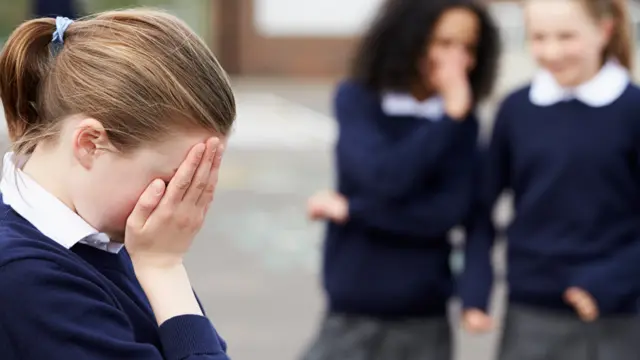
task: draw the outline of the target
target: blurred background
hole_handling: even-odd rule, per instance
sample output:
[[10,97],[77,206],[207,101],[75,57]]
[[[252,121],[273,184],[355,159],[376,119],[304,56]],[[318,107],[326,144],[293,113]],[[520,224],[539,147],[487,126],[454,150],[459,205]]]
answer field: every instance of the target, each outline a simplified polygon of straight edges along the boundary
[[[196,288],[211,318],[230,345],[230,353],[234,360],[295,360],[313,337],[324,307],[318,276],[322,226],[309,223],[305,218],[305,199],[315,191],[333,185],[331,150],[335,132],[330,106],[334,83],[344,74],[355,43],[382,2],[377,0],[78,0],[81,13],[136,6],[150,6],[164,8],[185,20],[204,37],[232,77],[238,100],[238,121],[226,156],[214,209],[189,259],[189,268]],[[500,81],[495,97],[482,109],[483,127],[490,130],[493,109],[503,94],[527,79],[535,68],[527,55],[521,11],[517,1],[489,1],[495,18],[503,29],[504,49]],[[0,44],[20,22],[31,16],[33,2],[28,0],[0,0]],[[487,360],[492,358],[497,332],[486,336],[474,337],[460,334],[459,360]],[[636,22],[636,34],[640,36],[640,7],[632,3],[632,14]],[[496,313],[501,314],[500,285],[496,297]],[[509,217],[506,204],[498,214],[504,221]],[[5,134],[0,133],[2,150],[9,149]]]

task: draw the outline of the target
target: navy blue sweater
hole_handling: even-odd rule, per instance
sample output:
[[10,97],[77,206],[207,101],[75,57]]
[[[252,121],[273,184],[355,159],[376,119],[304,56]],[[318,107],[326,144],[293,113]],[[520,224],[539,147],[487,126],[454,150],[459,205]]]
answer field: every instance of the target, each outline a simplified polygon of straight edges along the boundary
[[158,326],[150,305],[134,274],[131,262],[125,250],[116,255],[81,244],[75,246],[69,251],[45,236],[0,200],[0,359],[5,360],[68,360],[72,359],[95,360],[227,360],[226,346],[206,317],[191,315],[175,317]]
[[640,287],[640,89],[630,84],[621,97],[610,105],[594,108],[575,100],[562,102],[546,107],[535,106],[528,100],[529,87],[517,91],[505,100],[498,113],[491,142],[487,151],[480,199],[471,225],[466,254],[466,270],[461,280],[461,294],[466,307],[486,308],[493,276],[490,258],[490,251],[496,234],[491,219],[491,210],[499,194],[507,188],[513,191],[515,203],[515,218],[507,230],[509,301],[547,308],[572,311],[563,301],[562,294],[568,287],[577,286],[589,291],[597,300],[601,314],[630,313],[636,311]]
[[444,315],[453,286],[449,262],[450,247],[447,234],[455,226],[461,223],[468,211],[472,194],[472,176],[476,154],[477,120],[472,116],[459,123],[447,117],[437,122],[415,117],[389,117],[382,112],[380,95],[354,82],[344,82],[338,88],[335,98],[335,110],[339,128],[339,137],[336,149],[338,181],[338,191],[349,199],[350,219],[346,225],[329,224],[324,249],[324,282],[331,312],[381,317],[408,317]]

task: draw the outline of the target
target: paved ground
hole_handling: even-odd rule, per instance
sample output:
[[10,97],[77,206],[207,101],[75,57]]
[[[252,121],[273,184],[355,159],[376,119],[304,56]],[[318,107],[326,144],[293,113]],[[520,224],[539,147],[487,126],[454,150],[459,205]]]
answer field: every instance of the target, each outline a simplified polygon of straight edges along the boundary
[[[331,148],[335,133],[332,119],[328,116],[331,82],[299,82],[242,80],[235,83],[238,96],[238,122],[225,161],[216,201],[208,222],[187,261],[194,284],[212,319],[230,344],[230,351],[235,360],[295,360],[314,334],[316,324],[323,312],[323,297],[319,287],[317,270],[322,229],[318,224],[309,223],[304,217],[304,206],[307,196],[317,190],[332,185]],[[459,360],[490,360],[495,340],[495,333],[484,337],[461,336]],[[5,139],[0,144],[4,151],[6,144]],[[1,120],[0,131],[5,124]]]

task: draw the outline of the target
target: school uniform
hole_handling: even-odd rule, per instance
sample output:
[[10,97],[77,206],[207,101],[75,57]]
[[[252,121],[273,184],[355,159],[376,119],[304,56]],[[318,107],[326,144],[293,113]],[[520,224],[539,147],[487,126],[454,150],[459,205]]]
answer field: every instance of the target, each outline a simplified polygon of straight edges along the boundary
[[190,359],[227,360],[226,345],[205,316],[187,315],[174,317],[158,326],[151,307],[135,276],[130,257],[121,244],[111,242],[108,237],[93,228],[80,217],[15,166],[14,154],[5,155],[3,175],[0,184],[0,298],[0,357],[4,360],[65,360],[76,359],[99,360],[179,360]]
[[[631,83],[628,72],[616,62],[608,62],[593,79],[573,89],[564,89],[545,71],[538,72],[531,84],[509,95],[499,109],[490,145],[487,150],[479,201],[469,230],[465,271],[459,284],[464,307],[486,310],[493,277],[490,254],[496,232],[490,218],[493,206],[502,190],[510,189],[514,194],[515,218],[506,231],[508,242],[507,260],[509,289],[508,306],[499,359],[504,360],[590,359],[599,360],[640,360],[640,328],[636,316],[640,294],[640,153],[640,89]],[[580,321],[574,309],[563,301],[563,292],[573,285],[585,289],[597,300],[601,319],[590,324]]]
[[445,114],[442,99],[435,97],[420,103],[407,94],[391,93],[379,94],[354,81],[345,81],[338,86],[334,105],[339,127],[339,134],[336,150],[338,191],[349,200],[349,221],[344,225],[329,223],[324,246],[323,281],[328,300],[328,312],[317,339],[303,359],[310,360],[339,359],[343,360],[416,359],[449,360],[451,356],[451,332],[447,318],[447,303],[453,292],[453,281],[449,263],[451,248],[446,234],[468,214],[472,192],[478,121],[473,115],[461,122],[455,121]]

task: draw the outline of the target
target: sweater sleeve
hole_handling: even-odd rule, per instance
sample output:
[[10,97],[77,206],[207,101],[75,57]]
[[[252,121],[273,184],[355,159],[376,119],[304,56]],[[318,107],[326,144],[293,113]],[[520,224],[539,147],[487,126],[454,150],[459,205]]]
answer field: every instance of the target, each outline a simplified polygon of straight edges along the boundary
[[[225,340],[216,332],[216,336],[220,344],[223,351],[223,352],[227,353],[227,348],[228,346]],[[204,316],[208,318],[208,316],[204,307],[199,297],[195,291],[193,291],[199,306]],[[215,332],[215,327],[214,330]]]
[[[596,299],[600,313],[605,314],[610,313],[618,308],[620,301],[626,302],[640,292],[640,238],[636,238],[628,244],[595,265],[590,265],[584,273],[577,274],[572,280],[570,285],[584,289]],[[640,118],[637,116],[640,112],[640,106],[636,105],[628,116],[630,130],[634,136],[634,144],[636,144],[636,159],[640,159]],[[635,173],[640,175],[640,160],[635,163]],[[637,187],[640,185],[636,180]]]
[[405,139],[397,142],[389,142],[383,132],[379,127],[380,105],[379,97],[356,83],[346,82],[339,86],[335,98],[334,108],[339,128],[339,134],[336,150],[338,168],[341,174],[353,180],[364,192],[374,194],[385,199],[399,198],[409,193],[430,173],[435,171],[452,143],[451,139],[464,121],[455,121],[448,117],[434,123],[426,121]]
[[633,243],[617,252],[616,256],[612,256],[596,265],[590,266],[588,271],[573,279],[571,286],[582,288],[591,294],[596,301],[601,314],[609,314],[615,311],[620,305],[620,301],[626,302],[640,292],[640,281],[638,275],[640,272],[640,265],[638,259],[640,259],[640,241],[634,241]]
[[72,359],[103,360],[119,359],[126,360],[228,360],[213,326],[206,317],[191,315],[179,316],[169,319],[158,328],[162,346],[162,352],[150,344],[136,342],[132,325],[126,316],[115,304],[110,294],[94,283],[78,275],[63,271],[59,266],[49,261],[37,259],[15,261],[0,268],[0,289],[0,302],[3,310],[0,314],[0,323],[7,335],[0,339],[0,349],[12,347],[18,358],[62,360]]
[[441,190],[430,192],[424,192],[417,196],[408,197],[401,200],[383,199],[365,192],[349,197],[349,208],[351,221],[357,221],[368,227],[389,232],[425,238],[442,236],[462,222],[470,207],[474,182],[473,173],[477,166],[478,156],[477,149],[478,123],[475,118],[467,119],[464,125],[465,130],[452,140],[456,142],[450,159],[451,165],[442,171],[440,182],[446,183]]
[[509,142],[507,109],[506,101],[498,111],[493,131],[489,145],[482,151],[480,168],[477,174],[478,183],[476,197],[466,227],[467,238],[465,248],[465,265],[459,281],[459,292],[464,308],[476,308],[486,312],[493,284],[492,252],[496,233],[493,221],[493,209],[498,198],[505,188],[509,187],[509,151]]

